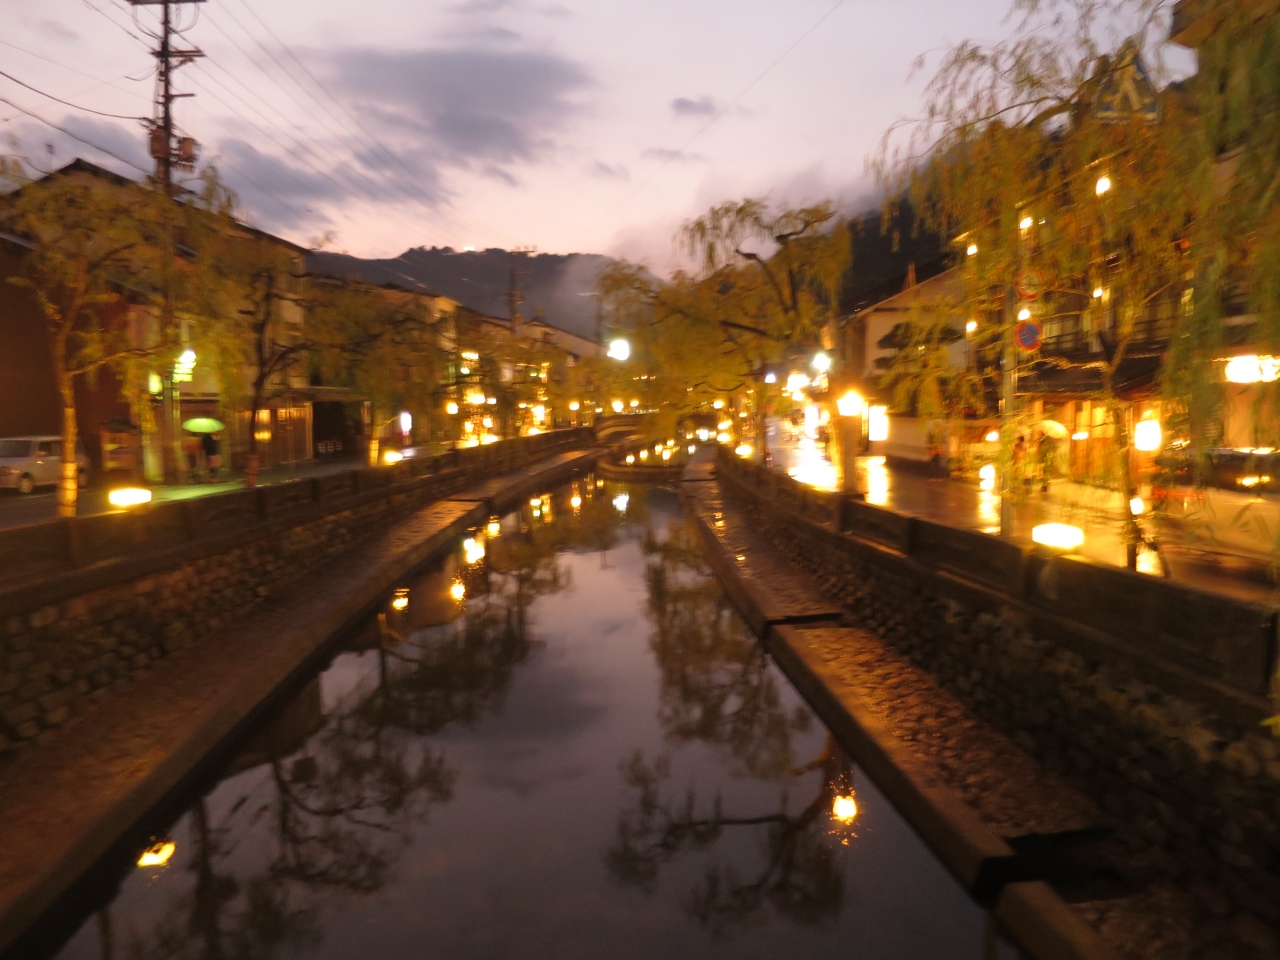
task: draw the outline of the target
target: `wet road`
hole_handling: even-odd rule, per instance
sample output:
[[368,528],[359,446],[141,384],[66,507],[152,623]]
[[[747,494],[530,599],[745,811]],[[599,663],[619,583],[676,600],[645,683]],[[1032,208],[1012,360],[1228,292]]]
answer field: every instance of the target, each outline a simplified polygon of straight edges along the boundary
[[100,890],[100,908],[71,920],[58,960],[128,958],[654,958],[761,957],[1011,960],[1013,952],[990,937],[987,920],[855,766],[767,658],[706,570],[673,491],[587,480],[532,498],[519,512],[474,533],[455,553],[392,591],[380,613],[346,637],[330,665],[245,740],[236,757],[176,819],[151,823],[151,865],[122,869],[116,892]]
[[[970,482],[926,477],[920,473],[888,467],[883,457],[859,457],[856,489],[865,492],[867,502],[928,520],[999,535],[1000,531],[1000,497]],[[1079,526],[1086,535],[1080,554],[1117,567],[1125,565],[1125,549],[1111,494],[1075,484],[1069,494],[1060,488],[1051,498],[1032,491],[1013,510],[1013,535],[1028,538],[1034,525],[1054,521]],[[1280,603],[1280,587],[1270,581],[1264,564],[1224,555],[1186,549],[1166,539],[1165,554],[1173,579],[1199,588],[1253,601]],[[826,489],[837,488],[836,472],[821,449],[777,433],[773,423],[769,443],[777,466],[801,480]],[[1157,555],[1145,550],[1139,553],[1138,570],[1153,575],[1162,575]]]

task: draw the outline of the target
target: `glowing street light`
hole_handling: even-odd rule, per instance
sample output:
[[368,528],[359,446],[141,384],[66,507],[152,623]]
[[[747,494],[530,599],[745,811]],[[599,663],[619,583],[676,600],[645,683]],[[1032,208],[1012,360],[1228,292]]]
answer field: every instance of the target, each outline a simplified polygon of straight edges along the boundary
[[136,506],[151,502],[153,495],[151,490],[143,488],[127,487],[109,491],[108,500],[111,505],[120,508]]
[[1032,541],[1040,545],[1054,550],[1067,551],[1074,550],[1080,547],[1084,541],[1084,533],[1080,528],[1067,524],[1054,522],[1035,526],[1032,531]]
[[615,413],[620,413],[624,410],[624,405],[623,401],[614,399],[610,405]]
[[842,795],[834,797],[832,805],[832,817],[837,821],[844,824],[852,823],[858,817],[858,807],[855,796],[850,795]]
[[849,391],[837,399],[837,410],[840,416],[850,417],[860,415],[864,404],[864,401],[860,394],[855,391]]
[[978,252],[978,246],[976,243],[972,243],[967,246],[966,252],[967,256],[975,256]]
[[152,845],[142,852],[137,861],[138,867],[161,867],[167,865],[176,851],[176,844],[170,840],[165,840]]
[[766,373],[764,377],[764,382],[767,384],[773,384],[777,382],[777,374],[771,371]]
[[466,591],[465,586],[460,580],[453,582],[449,591],[451,598],[456,601],[460,601],[464,599]]
[[446,405],[446,412],[450,415],[456,415],[459,411],[459,407],[457,403],[453,401],[449,401]]
[[813,357],[812,364],[814,369],[821,373],[825,373],[830,370],[832,362],[830,357],[822,352],[820,352]]
[[412,429],[413,419],[411,413],[405,411],[400,413],[399,418],[399,422],[400,432],[406,435],[410,433]]
[[1025,231],[1030,229],[1034,222],[1032,217],[1028,215],[1022,218],[1019,223],[1019,229]]
[[1247,355],[1233,357],[1227,360],[1225,371],[1225,378],[1228,382],[1240,384],[1249,384],[1263,382],[1274,382],[1280,378],[1280,357]]
[[1141,452],[1154,452],[1159,450],[1163,443],[1162,429],[1157,419],[1146,419],[1140,421],[1134,428],[1134,447]]
[[978,325],[977,321],[970,319],[965,326],[965,330],[967,334],[972,335],[977,329]]
[[1095,184],[1095,196],[1102,196],[1111,190],[1113,185],[1111,179],[1106,175],[1102,175],[1097,180]]
[[607,357],[621,361],[626,361],[630,355],[631,349],[628,341],[621,338],[610,341]]

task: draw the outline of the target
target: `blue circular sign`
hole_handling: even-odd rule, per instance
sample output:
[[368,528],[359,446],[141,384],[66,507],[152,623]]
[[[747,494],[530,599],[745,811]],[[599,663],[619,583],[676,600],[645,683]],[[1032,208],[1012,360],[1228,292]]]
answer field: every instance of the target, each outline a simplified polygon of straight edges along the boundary
[[1024,351],[1030,352],[1039,349],[1043,340],[1042,330],[1039,324],[1032,320],[1026,320],[1018,323],[1015,329],[1015,341],[1018,347]]

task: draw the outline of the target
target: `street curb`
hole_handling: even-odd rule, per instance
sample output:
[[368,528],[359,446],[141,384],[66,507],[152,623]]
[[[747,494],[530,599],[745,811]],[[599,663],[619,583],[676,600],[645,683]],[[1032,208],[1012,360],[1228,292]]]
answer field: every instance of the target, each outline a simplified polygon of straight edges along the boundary
[[692,497],[681,488],[681,496],[709,561],[731,598],[775,662],[852,757],[976,901],[990,909],[1002,928],[1035,960],[1113,960],[1114,954],[1046,882],[1003,882],[1012,875],[1017,859],[1011,847],[991,830],[953,789],[930,780],[927,764],[912,755],[911,750],[846,691],[838,694],[836,684],[823,677],[821,667],[804,655],[803,633],[808,630],[843,629],[837,622],[768,622],[764,611],[755,602],[758,595],[727,556],[704,515],[694,508]]
[[[28,938],[64,895],[151,812],[189,784],[205,759],[227,745],[275,705],[279,694],[322,661],[337,634],[375,607],[393,583],[447,547],[468,528],[484,522],[492,511],[514,502],[525,490],[581,468],[600,455],[600,448],[594,448],[540,468],[535,463],[524,468],[530,471],[462,512],[432,534],[378,564],[343,571],[342,583],[350,588],[345,596],[326,595],[323,604],[306,594],[306,584],[324,568],[252,612],[250,621],[239,631],[242,636],[260,635],[261,643],[272,648],[261,668],[231,689],[230,696],[194,714],[180,742],[161,757],[142,756],[135,765],[136,776],[103,814],[86,823],[71,825],[59,837],[61,850],[51,862],[34,866],[39,875],[6,902],[0,901],[0,957],[21,956],[8,952]],[[463,508],[467,501],[447,497],[419,508],[415,518],[450,501]],[[413,522],[412,516],[396,525],[403,529]],[[338,557],[329,569],[337,569],[344,558]],[[288,622],[283,628],[277,621],[286,613]]]

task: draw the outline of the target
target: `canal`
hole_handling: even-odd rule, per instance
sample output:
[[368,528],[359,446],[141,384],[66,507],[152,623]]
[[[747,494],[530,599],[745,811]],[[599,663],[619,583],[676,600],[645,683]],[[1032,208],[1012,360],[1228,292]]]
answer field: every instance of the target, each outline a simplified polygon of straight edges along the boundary
[[332,658],[215,766],[181,807],[142,826],[127,868],[107,873],[79,911],[66,911],[45,955],[63,960],[338,958],[844,958],[1009,960],[1016,954],[996,939],[988,920],[831,738],[761,649],[705,566],[673,489],[613,484],[585,475],[478,529],[450,554],[390,590],[382,609],[337,642]]

